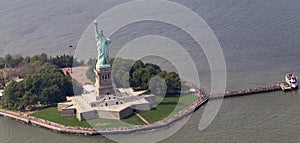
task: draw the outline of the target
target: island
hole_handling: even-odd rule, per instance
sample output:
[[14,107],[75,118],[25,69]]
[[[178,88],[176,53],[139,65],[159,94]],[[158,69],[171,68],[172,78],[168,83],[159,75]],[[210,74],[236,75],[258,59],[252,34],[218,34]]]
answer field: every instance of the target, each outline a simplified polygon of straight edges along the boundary
[[[90,134],[98,134],[100,130],[105,130],[105,128],[113,128],[124,131],[132,131],[133,126],[139,126],[139,129],[150,129],[163,127],[179,119],[185,115],[194,112],[193,108],[188,108],[201,98],[197,92],[191,92],[188,86],[179,87],[183,83],[175,72],[162,71],[159,66],[147,63],[145,64],[141,61],[136,61],[117,58],[109,59],[118,66],[110,66],[117,72],[112,76],[116,82],[113,86],[118,87],[125,86],[121,79],[128,77],[130,78],[130,83],[133,93],[143,93],[147,94],[151,93],[147,83],[152,77],[159,76],[165,79],[167,87],[166,96],[160,96],[160,88],[152,88],[152,92],[158,95],[154,96],[155,104],[151,110],[140,110],[121,119],[110,119],[104,118],[94,119],[87,121],[81,121],[74,117],[63,117],[64,113],[58,111],[57,105],[61,102],[67,101],[67,99],[73,98],[77,95],[87,94],[87,92],[83,87],[92,85],[89,83],[81,83],[71,77],[79,73],[76,72],[82,72],[78,75],[91,75],[89,67],[95,67],[90,69],[95,69],[96,59],[91,59],[86,66],[81,62],[77,62],[73,57],[65,55],[54,57],[50,57],[44,53],[30,57],[13,56],[8,55],[0,59],[3,65],[1,69],[2,73],[0,76],[4,90],[1,102],[1,114],[28,123],[34,124],[62,132]],[[67,61],[74,63],[73,71],[71,74],[69,65]],[[129,75],[122,74],[126,66],[129,70]],[[189,109],[189,112],[182,112],[186,109]],[[122,67],[123,70],[118,70],[118,67]],[[98,72],[92,71],[95,76]],[[133,65],[130,70],[129,65]],[[84,67],[84,72],[80,70]],[[184,114],[179,117],[178,114]]]
[[[103,31],[99,32],[95,21],[95,30],[98,55],[96,59],[92,57],[86,64],[82,61],[79,62],[70,55],[65,55],[52,57],[45,54],[24,57],[8,55],[0,59],[1,72],[0,77],[3,89],[3,95],[1,101],[1,115],[7,116],[24,122],[34,124],[61,132],[82,134],[123,133],[160,128],[167,126],[176,121],[193,112],[199,105],[204,104],[207,100],[205,93],[198,89],[193,84],[183,81],[176,72],[170,72],[164,71],[157,65],[149,63],[144,64],[141,60],[137,61],[115,57],[110,59],[108,47],[111,41],[104,37]],[[92,81],[85,83],[81,83],[80,80],[84,75]]]

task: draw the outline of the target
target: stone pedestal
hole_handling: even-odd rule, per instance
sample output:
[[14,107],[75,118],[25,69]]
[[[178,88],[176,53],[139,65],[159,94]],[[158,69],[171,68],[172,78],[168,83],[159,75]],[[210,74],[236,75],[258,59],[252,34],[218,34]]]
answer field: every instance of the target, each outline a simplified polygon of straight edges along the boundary
[[112,77],[112,70],[109,66],[109,68],[105,68],[97,69],[94,70],[95,74],[96,81],[95,84],[95,88],[97,96],[96,99],[99,100],[107,95],[115,95],[114,88],[113,90]]

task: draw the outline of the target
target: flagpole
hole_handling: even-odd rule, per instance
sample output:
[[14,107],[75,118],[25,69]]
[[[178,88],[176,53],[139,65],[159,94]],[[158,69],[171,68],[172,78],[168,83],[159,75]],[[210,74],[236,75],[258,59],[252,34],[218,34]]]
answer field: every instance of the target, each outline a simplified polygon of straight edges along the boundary
[[[73,44],[69,45],[69,54],[70,58],[72,58],[71,51],[73,49],[73,45],[71,45]],[[69,66],[70,73],[72,73],[72,65]],[[74,60],[73,58],[72,61]]]
[[[71,48],[69,48],[70,58],[72,58],[71,52]],[[70,71],[72,74],[72,63],[70,66]],[[72,59],[73,64],[74,63],[73,60],[75,59]]]

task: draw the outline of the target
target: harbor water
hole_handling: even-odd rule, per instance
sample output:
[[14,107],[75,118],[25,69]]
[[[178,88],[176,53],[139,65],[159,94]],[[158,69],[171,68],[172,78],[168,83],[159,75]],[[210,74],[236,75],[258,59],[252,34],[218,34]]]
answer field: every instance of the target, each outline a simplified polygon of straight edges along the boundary
[[[204,19],[214,32],[220,43],[225,56],[227,71],[227,91],[243,89],[275,84],[275,82],[284,80],[284,73],[293,72],[300,76],[300,0],[262,0],[258,1],[242,0],[175,0],[179,3],[194,11]],[[116,0],[103,0],[99,1],[93,0],[86,1],[76,0],[25,0],[0,1],[0,41],[1,55],[9,54],[31,55],[43,52],[53,55],[68,54],[67,46],[71,43],[77,43],[85,29],[98,15],[111,8],[126,1],[120,2]],[[285,92],[278,92],[259,94],[248,96],[225,99],[215,119],[204,131],[198,131],[198,125],[205,107],[200,108],[180,131],[162,142],[167,143],[185,142],[190,143],[198,142],[209,143],[215,142],[278,143],[300,143],[300,91]],[[113,41],[111,45],[111,56],[115,55],[120,49],[123,44],[135,38],[149,34],[162,35],[173,39],[184,46],[195,62],[199,71],[201,88],[208,92],[210,88],[210,72],[207,60],[200,46],[185,33],[174,26],[159,22],[149,21],[143,21],[126,26],[110,37]],[[81,136],[62,134],[38,127],[24,124],[4,117],[0,117],[0,143],[28,143],[35,142],[50,143],[54,142],[61,143],[87,142],[92,143],[110,143],[114,142],[102,136]],[[159,64],[165,69],[173,69],[172,65],[162,59],[148,58],[144,60]],[[142,45],[138,49],[148,46]]]

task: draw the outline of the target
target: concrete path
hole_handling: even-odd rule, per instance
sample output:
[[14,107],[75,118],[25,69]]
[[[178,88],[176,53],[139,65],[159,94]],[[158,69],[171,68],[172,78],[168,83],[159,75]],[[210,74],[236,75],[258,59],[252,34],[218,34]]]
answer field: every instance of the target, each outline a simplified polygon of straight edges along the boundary
[[61,69],[64,71],[65,74],[67,70],[70,73],[71,77],[75,79],[77,81],[83,86],[87,84],[92,84],[92,81],[91,80],[87,78],[86,73],[89,68],[90,67],[85,66],[82,66],[78,67],[74,67],[72,68],[72,72],[71,74],[70,68],[65,68]]
[[150,124],[148,121],[139,114],[137,113],[135,113],[137,116],[138,117],[145,123],[148,125]]

